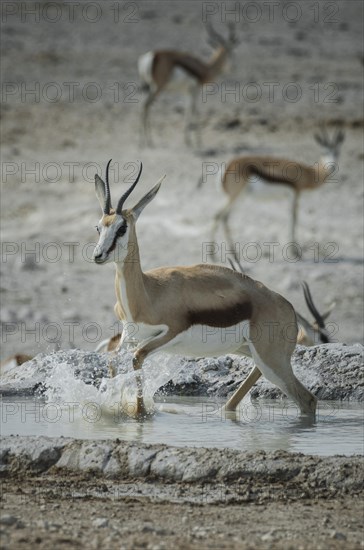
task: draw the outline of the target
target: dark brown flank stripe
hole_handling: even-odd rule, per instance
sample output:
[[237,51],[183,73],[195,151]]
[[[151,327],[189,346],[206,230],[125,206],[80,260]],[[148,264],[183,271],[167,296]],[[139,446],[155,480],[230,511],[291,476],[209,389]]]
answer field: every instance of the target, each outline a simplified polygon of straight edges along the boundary
[[155,74],[155,68],[159,62],[160,56],[168,53],[173,60],[176,65],[183,68],[185,71],[198,80],[202,81],[205,76],[205,68],[200,60],[188,54],[180,54],[180,52],[176,52],[170,51],[167,52],[163,51],[155,52],[153,60],[152,73]]
[[188,314],[188,320],[191,326],[199,324],[214,327],[226,328],[237,324],[245,320],[251,319],[253,311],[252,303],[245,301],[231,306],[230,307],[226,306],[222,309],[214,308],[201,311],[190,311]]
[[185,56],[178,57],[176,60],[176,65],[181,67],[187,72],[198,80],[202,81],[205,76],[205,72],[201,66],[201,62],[190,55],[186,54]]
[[256,175],[261,177],[268,183],[276,183],[278,182],[294,188],[296,188],[295,182],[287,177],[282,173],[278,175],[271,172],[275,171],[267,167],[267,170],[259,166],[253,164],[248,166],[250,174]]

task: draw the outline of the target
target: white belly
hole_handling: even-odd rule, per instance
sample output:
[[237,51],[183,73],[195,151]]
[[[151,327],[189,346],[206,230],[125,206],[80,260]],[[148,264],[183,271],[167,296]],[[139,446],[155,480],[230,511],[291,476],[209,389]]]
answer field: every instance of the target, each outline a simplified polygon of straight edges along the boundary
[[228,353],[234,353],[247,343],[249,332],[249,321],[244,321],[241,323],[225,328],[211,327],[204,325],[195,325],[178,335],[172,340],[157,350],[172,354],[181,355],[188,357],[214,357]]
[[154,338],[163,336],[168,330],[168,325],[150,325],[142,323],[136,323],[132,321],[123,321],[123,330],[122,334],[121,345],[129,345],[133,347],[140,347],[144,346],[147,342]]
[[182,69],[177,67],[174,68],[169,81],[165,88],[168,91],[176,91],[186,93],[190,90],[191,86],[195,81]]
[[249,180],[247,188],[248,192],[261,197],[265,199],[273,199],[281,197],[285,197],[290,196],[292,192],[287,185],[268,182],[258,176],[252,176]]
[[[193,325],[187,330],[180,333],[170,341],[156,349],[151,354],[161,352],[188,357],[213,357],[236,352],[248,344],[249,334],[249,321],[245,321],[227,328],[212,327],[205,325]],[[152,340],[160,338],[168,332],[168,325],[149,325],[141,323],[123,322],[122,345],[140,349]]]

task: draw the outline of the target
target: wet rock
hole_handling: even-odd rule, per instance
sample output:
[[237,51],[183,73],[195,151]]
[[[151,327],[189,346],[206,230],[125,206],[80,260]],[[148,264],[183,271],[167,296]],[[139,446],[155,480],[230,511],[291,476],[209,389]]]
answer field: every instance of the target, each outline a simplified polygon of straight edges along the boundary
[[117,358],[105,354],[101,354],[74,349],[65,351],[61,350],[57,352],[49,354],[42,353],[37,355],[34,359],[25,363],[19,367],[15,367],[7,371],[6,376],[2,377],[0,386],[0,390],[3,395],[11,395],[15,394],[30,395],[44,391],[46,382],[52,374],[56,365],[69,366],[74,372],[75,378],[80,378],[87,384],[92,384],[99,388],[102,379],[109,376],[109,364],[116,365],[118,373],[127,372],[131,357],[127,352],[122,351]]

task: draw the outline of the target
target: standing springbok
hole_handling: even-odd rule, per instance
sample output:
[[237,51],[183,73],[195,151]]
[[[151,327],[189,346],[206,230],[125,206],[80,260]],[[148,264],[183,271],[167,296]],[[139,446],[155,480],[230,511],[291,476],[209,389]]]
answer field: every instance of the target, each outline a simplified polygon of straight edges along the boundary
[[197,114],[196,103],[198,95],[203,85],[216,79],[223,69],[229,56],[237,43],[233,25],[229,25],[229,37],[225,39],[213,29],[211,25],[206,25],[210,44],[214,47],[214,51],[209,61],[203,61],[191,54],[174,50],[161,50],[151,51],[141,56],[138,61],[138,71],[143,85],[147,90],[147,95],[142,107],[141,124],[141,139],[151,146],[151,140],[149,120],[149,109],[159,93],[169,85],[174,84],[177,89],[188,87],[190,96],[190,103],[187,109],[185,127],[185,141],[187,145],[191,145],[190,133],[192,129],[196,129],[196,141],[200,142],[199,128],[196,118]]
[[[236,158],[229,162],[222,174],[220,173],[218,182],[227,198],[226,204],[218,211],[214,217],[211,239],[214,243],[218,226],[222,224],[226,238],[232,250],[235,250],[228,221],[233,207],[237,204],[237,199],[248,186],[258,191],[268,192],[274,189],[281,190],[283,186],[290,189],[293,194],[290,235],[291,241],[295,241],[295,233],[299,200],[301,192],[316,189],[323,185],[335,170],[341,147],[345,136],[343,130],[337,129],[331,139],[325,126],[321,132],[314,135],[315,139],[326,151],[317,164],[312,166],[286,159],[266,156],[245,156]],[[201,177],[197,186],[201,186],[203,181]]]
[[[161,179],[133,208],[123,210],[124,203],[139,181],[142,165],[135,181],[119,200],[116,209],[112,208],[108,175],[110,160],[107,166],[105,182],[96,174],[95,179],[96,192],[103,214],[96,228],[100,236],[92,257],[96,264],[116,263],[115,285],[117,300],[114,310],[124,326],[121,344],[128,340],[128,326],[137,327],[138,344],[133,355],[133,362],[138,388],[136,410],[137,414],[145,413],[140,373],[144,360],[153,353],[160,352],[190,356],[218,356],[229,352],[253,357],[256,371],[263,374],[298,404],[302,413],[314,415],[316,408],[316,399],[293,374],[290,359],[296,344],[297,332],[296,316],[292,305],[280,295],[268,289],[261,283],[228,268],[205,264],[183,267],[161,267],[143,273],[141,268],[136,229],[136,222],[142,211],[156,195],[161,185]],[[226,404],[226,410],[234,410],[245,393],[244,387],[238,389]]]

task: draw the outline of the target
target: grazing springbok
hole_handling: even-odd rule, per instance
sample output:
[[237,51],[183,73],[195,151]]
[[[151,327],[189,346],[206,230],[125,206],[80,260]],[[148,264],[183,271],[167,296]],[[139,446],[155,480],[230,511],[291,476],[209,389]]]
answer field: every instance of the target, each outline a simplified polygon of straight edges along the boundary
[[314,345],[330,343],[330,335],[325,325],[325,321],[328,317],[335,306],[335,302],[331,304],[328,310],[324,313],[319,313],[313,301],[309,287],[307,283],[303,281],[302,285],[306,304],[314,318],[314,322],[311,323],[296,311],[297,320],[299,329],[297,340],[298,344],[306,346],[314,346]]
[[[316,189],[323,185],[336,170],[341,146],[345,136],[343,130],[337,129],[334,135],[330,138],[325,126],[321,132],[314,135],[315,139],[325,150],[318,163],[312,166],[286,159],[266,156],[245,156],[233,159],[228,164],[225,169],[220,172],[218,183],[227,199],[226,204],[218,211],[214,217],[211,239],[214,243],[218,226],[222,224],[226,238],[232,250],[235,250],[228,221],[232,210],[237,202],[237,198],[249,187],[258,192],[262,191],[268,193],[274,190],[281,190],[285,187],[291,189],[293,196],[291,218],[290,238],[293,243],[295,239],[295,233],[299,200],[301,192]],[[197,186],[201,186],[204,179],[200,178]]]
[[[110,160],[106,170],[105,182],[96,174],[95,179],[96,192],[103,214],[97,226],[99,237],[93,256],[95,263],[100,265],[112,262],[116,265],[115,285],[117,301],[115,307],[116,316],[124,323],[120,345],[128,341],[128,327],[132,325],[134,338],[136,327],[138,344],[133,353],[133,367],[136,373],[137,389],[136,414],[145,413],[140,371],[146,358],[156,352],[163,352],[193,357],[200,356],[218,356],[229,352],[253,357],[256,369],[296,402],[303,414],[315,415],[316,399],[294,375],[291,365],[291,356],[295,347],[298,329],[294,309],[286,299],[245,275],[224,267],[206,264],[189,266],[161,267],[145,272],[141,269],[139,250],[136,232],[136,223],[141,212],[156,195],[161,185],[161,180],[130,209],[123,209],[124,203],[139,181],[142,165],[135,181],[119,200],[116,208],[112,209],[108,173]],[[239,388],[226,404],[226,410],[235,410],[246,390]]]
[[229,37],[225,39],[213,29],[211,25],[206,26],[210,44],[215,48],[211,58],[207,61],[203,61],[191,54],[174,50],[159,50],[147,52],[138,59],[138,70],[142,84],[148,93],[142,106],[141,123],[141,138],[147,145],[151,145],[151,135],[149,121],[149,109],[159,93],[169,85],[178,89],[189,88],[190,102],[186,113],[185,130],[185,141],[187,145],[191,145],[190,133],[194,128],[196,132],[196,141],[200,142],[199,127],[196,119],[197,115],[196,103],[198,95],[203,85],[216,79],[222,71],[233,49],[238,44],[233,25],[229,25]]

